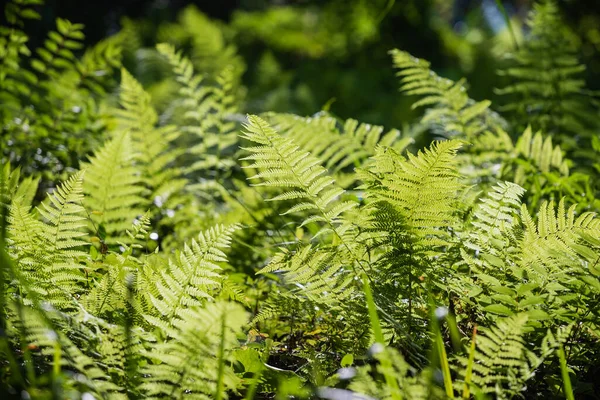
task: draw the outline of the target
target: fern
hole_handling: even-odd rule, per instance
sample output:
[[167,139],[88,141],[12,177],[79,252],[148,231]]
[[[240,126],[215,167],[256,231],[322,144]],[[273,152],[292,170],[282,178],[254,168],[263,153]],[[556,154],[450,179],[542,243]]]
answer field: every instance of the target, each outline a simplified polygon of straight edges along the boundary
[[298,147],[292,140],[281,136],[263,120],[255,116],[249,116],[243,138],[259,145],[255,147],[243,148],[252,154],[242,159],[253,161],[245,168],[259,168],[263,170],[249,179],[260,180],[256,185],[260,186],[283,187],[288,189],[270,200],[299,200],[303,201],[286,210],[286,214],[295,213],[303,211],[310,211],[312,215],[303,221],[301,227],[313,222],[323,224],[319,234],[331,232],[339,236],[343,235],[343,231],[338,230],[342,222],[340,218],[343,213],[355,207],[357,203],[350,201],[338,202],[334,201],[343,194],[344,190],[334,185],[334,180],[326,175],[326,171],[320,164],[320,160],[311,156],[306,152],[298,151]]
[[349,119],[341,127],[336,119],[326,114],[318,115],[308,118],[302,118],[294,115],[278,114],[268,114],[265,118],[283,135],[293,138],[300,147],[322,160],[324,165],[335,177],[337,182],[344,187],[348,186],[354,182],[355,177],[353,173],[347,171],[349,167],[361,166],[369,157],[373,156],[377,145],[386,146],[393,146],[396,150],[401,151],[413,141],[409,138],[399,139],[399,131],[393,130],[384,133],[383,127],[366,124],[359,124],[357,120]]
[[[215,89],[213,86],[204,84],[202,77],[194,74],[194,69],[190,60],[168,44],[163,43],[156,46],[159,53],[167,59],[175,74],[177,82],[181,85],[180,94],[183,100],[182,105],[184,112],[183,117],[191,122],[181,128],[192,136],[187,138],[187,146],[191,146],[190,153],[201,159],[188,167],[189,172],[215,168],[225,168],[229,166],[228,161],[219,157],[222,151],[236,142],[236,136],[232,129],[233,125],[224,121],[225,114],[231,111],[228,98],[224,88]],[[223,77],[223,85],[227,86],[227,79]]]
[[555,137],[558,142],[567,149],[573,149],[582,144],[570,134],[589,136],[586,132],[593,120],[589,109],[585,103],[587,99],[581,74],[585,68],[576,58],[576,38],[561,20],[557,3],[552,0],[545,0],[535,3],[528,22],[531,31],[528,39],[520,50],[511,55],[511,64],[500,72],[511,80],[505,88],[498,90],[500,94],[514,95],[515,99],[505,106],[505,110],[514,113],[517,121],[522,126],[529,124]]
[[459,135],[464,139],[470,140],[485,132],[486,130],[493,131],[494,128],[503,126],[502,120],[494,113],[489,110],[491,102],[487,100],[476,102],[469,98],[464,87],[464,80],[456,82],[440,77],[429,69],[430,63],[424,60],[416,58],[405,52],[396,49],[391,51],[395,67],[400,70],[397,74],[401,79],[401,86],[400,90],[408,95],[414,95],[425,96],[413,104],[413,108],[425,106],[434,106],[424,118],[423,122],[431,122],[441,124],[444,134],[451,137]]
[[136,216],[143,214],[141,207],[145,202],[140,196],[143,190],[140,180],[140,175],[133,163],[134,155],[131,150],[132,146],[131,137],[128,133],[124,133],[107,142],[90,160],[86,167],[86,178],[84,184],[84,191],[86,195],[84,205],[90,214],[94,225],[90,228],[99,233],[102,239],[108,244],[127,243],[129,239],[124,231],[129,227]]
[[[238,385],[238,381],[228,364],[233,361],[231,350],[238,346],[237,337],[247,320],[247,315],[241,307],[233,303],[218,302],[208,304],[202,308],[191,306],[186,312],[188,320],[177,320],[167,331],[170,340],[155,346],[153,351],[146,354],[149,359],[155,361],[146,366],[142,371],[146,376],[141,388],[147,398],[180,397],[184,396],[195,399],[226,398],[225,389],[235,390]],[[189,321],[196,321],[190,325]]]
[[154,309],[152,313],[145,316],[149,323],[158,327],[168,334],[169,328],[180,321],[187,321],[190,317],[189,312],[194,307],[203,305],[206,300],[212,299],[214,295],[221,286],[223,278],[220,273],[221,269],[217,263],[227,261],[222,249],[229,247],[231,236],[238,226],[217,226],[211,229],[201,233],[170,260],[166,269],[156,271],[152,290],[149,297]]

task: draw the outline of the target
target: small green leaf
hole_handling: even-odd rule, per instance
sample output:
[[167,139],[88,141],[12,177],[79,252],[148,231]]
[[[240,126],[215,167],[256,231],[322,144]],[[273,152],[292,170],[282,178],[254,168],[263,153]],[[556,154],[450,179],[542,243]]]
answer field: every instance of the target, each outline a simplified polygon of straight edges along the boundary
[[512,310],[506,306],[505,305],[497,304],[493,304],[483,308],[487,311],[496,314],[509,316],[514,314]]
[[341,366],[343,367],[347,367],[352,365],[354,361],[354,358],[352,354],[347,354],[342,358],[341,362]]

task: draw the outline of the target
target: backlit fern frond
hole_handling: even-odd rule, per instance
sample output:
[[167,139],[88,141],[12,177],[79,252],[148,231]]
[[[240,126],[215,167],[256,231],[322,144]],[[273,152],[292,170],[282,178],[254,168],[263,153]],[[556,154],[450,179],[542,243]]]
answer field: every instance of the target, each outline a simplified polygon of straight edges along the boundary
[[351,184],[354,180],[353,173],[346,174],[350,177],[345,177],[341,171],[352,167],[359,167],[370,157],[374,155],[377,145],[389,146],[401,151],[413,141],[410,137],[398,140],[400,132],[394,129],[384,133],[383,127],[360,123],[352,119],[346,120],[342,127],[335,118],[324,113],[305,118],[290,114],[279,114],[273,113],[265,116],[275,129],[283,135],[291,138],[302,148],[323,161],[323,166],[336,175],[336,181],[340,184],[340,179]]
[[544,0],[535,3],[528,22],[531,32],[521,48],[511,55],[512,64],[500,72],[511,80],[506,87],[497,91],[502,94],[514,95],[510,103],[505,106],[505,110],[513,112],[522,129],[529,124],[555,137],[559,143],[567,149],[574,149],[580,144],[577,137],[585,136],[590,124],[597,125],[589,108],[589,98],[584,92],[584,81],[581,76],[585,68],[577,59],[577,38],[561,20],[558,4],[553,0]]
[[[568,272],[564,267],[583,268],[588,265],[592,266],[597,265],[599,256],[598,249],[600,242],[600,221],[596,218],[594,213],[585,212],[576,217],[575,206],[571,206],[566,212],[564,200],[560,200],[556,211],[553,202],[546,202],[542,204],[537,215],[537,224],[535,223],[524,205],[521,210],[524,232],[521,248],[523,256],[522,262],[525,267],[529,267],[541,274],[540,278],[545,280],[550,278],[549,273],[563,274]],[[597,270],[592,272],[597,274]]]
[[248,318],[247,314],[242,307],[234,303],[218,302],[208,303],[203,307],[191,306],[186,311],[187,315],[186,319],[177,319],[167,331],[168,340],[155,346],[146,355],[150,362],[143,368],[144,380],[139,387],[147,398],[181,398],[200,399],[227,398],[226,390],[235,390],[240,382],[234,374],[231,365],[234,360],[232,350],[240,345],[236,336],[241,334]]
[[225,115],[232,110],[232,101],[227,90],[229,83],[227,71],[218,79],[220,86],[216,87],[206,83],[202,76],[195,74],[192,62],[180,52],[170,45],[165,43],[157,44],[157,50],[170,64],[180,86],[181,106],[185,123],[178,123],[181,130],[189,135],[184,138],[187,142],[186,146],[190,147],[188,152],[201,160],[196,160],[187,168],[190,172],[214,168],[223,168],[231,165],[229,159],[221,157],[221,153],[227,148],[236,143],[237,139],[233,130],[234,124],[225,120]]
[[250,115],[242,137],[259,146],[244,148],[251,154],[243,159],[253,162],[245,168],[254,168],[259,169],[258,173],[249,179],[257,181],[256,186],[263,186],[285,188],[284,192],[271,199],[271,201],[284,200],[298,200],[299,202],[287,210],[285,214],[309,211],[310,216],[302,222],[302,226],[312,223],[323,225],[320,233],[332,232],[341,236],[342,232],[338,231],[342,222],[341,217],[343,213],[354,208],[357,204],[351,201],[336,201],[345,191],[337,186],[332,178],[326,175],[327,171],[320,165],[321,161],[307,152],[300,150],[293,140],[279,135],[272,127],[259,117]]
[[97,151],[86,166],[86,174],[84,184],[84,190],[86,194],[84,205],[90,214],[94,225],[92,229],[107,235],[102,238],[108,244],[126,243],[130,240],[125,233],[135,218],[143,213],[141,206],[146,202],[140,196],[143,190],[140,174],[133,162],[135,155],[132,151],[133,147],[129,133],[123,133],[105,143],[103,147]]
[[365,183],[365,195],[374,201],[372,207],[377,210],[380,204],[390,204],[399,215],[411,235],[421,240],[421,247],[444,245],[449,234],[447,229],[454,224],[455,201],[460,186],[456,169],[455,155],[462,143],[458,141],[451,140],[447,141],[434,142],[431,147],[415,155],[409,153],[406,160],[390,148],[379,148],[373,164],[361,174]]
[[81,248],[89,243],[81,238],[86,235],[87,218],[82,204],[83,200],[83,186],[84,172],[77,172],[61,185],[56,188],[55,192],[48,197],[48,202],[43,202],[37,210],[47,223],[44,225],[43,236],[50,252],[63,259],[70,258],[74,258],[83,254]]
[[479,203],[473,214],[471,224],[474,230],[470,232],[470,237],[467,242],[467,247],[479,251],[491,251],[491,247],[503,247],[503,245],[497,243],[505,243],[506,231],[510,230],[518,221],[518,217],[521,207],[521,198],[525,192],[523,188],[513,183],[507,182],[498,182],[486,196],[480,199]]
[[[548,173],[554,170],[562,176],[569,176],[569,161],[564,158],[560,146],[553,146],[552,139],[550,136],[544,138],[540,131],[533,134],[529,125],[519,138],[515,147],[517,155],[531,162],[536,169],[538,173]],[[522,186],[525,183],[528,177],[533,171],[517,159],[514,174],[514,182]]]
[[151,284],[149,298],[154,308],[153,312],[145,317],[149,323],[163,329],[167,334],[171,326],[180,321],[186,321],[190,318],[189,314],[194,307],[204,305],[208,299],[212,299],[221,287],[223,277],[221,273],[222,268],[216,263],[227,261],[223,249],[230,247],[232,233],[240,227],[235,225],[229,226],[218,225],[202,233],[185,245],[183,251],[177,251],[174,257],[170,258],[165,269],[154,272],[154,280]]
[[[527,323],[527,316],[522,314],[498,320],[496,326],[488,328],[480,328],[480,333],[477,337],[475,357],[475,361],[472,365],[471,382],[484,393],[495,395],[499,399],[508,399],[520,394],[525,388],[526,382],[534,376],[535,369],[541,361],[533,352],[528,349],[524,336]],[[466,367],[468,361],[464,357],[459,357],[459,361]]]
[[446,136],[457,136],[463,139],[471,140],[484,132],[493,128],[502,126],[502,121],[497,115],[489,110],[491,102],[487,100],[476,102],[468,97],[464,84],[464,80],[454,82],[448,79],[440,77],[430,69],[430,63],[424,60],[416,58],[408,53],[395,49],[390,52],[393,58],[394,66],[400,71],[396,73],[401,79],[400,90],[408,95],[417,95],[423,97],[413,104],[413,108],[425,106],[431,107],[422,122],[440,124]]

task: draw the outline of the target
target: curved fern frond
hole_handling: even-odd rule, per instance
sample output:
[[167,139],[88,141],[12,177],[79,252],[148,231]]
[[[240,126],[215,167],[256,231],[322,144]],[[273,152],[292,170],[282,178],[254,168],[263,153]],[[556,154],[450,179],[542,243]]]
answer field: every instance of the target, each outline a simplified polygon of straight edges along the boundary
[[336,185],[333,179],[327,175],[327,170],[320,165],[321,161],[307,152],[301,151],[292,139],[283,137],[261,118],[250,115],[244,131],[242,137],[260,146],[244,148],[250,155],[242,159],[253,162],[244,168],[256,168],[260,171],[249,179],[257,181],[256,186],[264,186],[286,188],[284,192],[271,199],[271,201],[284,200],[301,200],[284,213],[286,214],[308,211],[311,215],[301,223],[301,227],[310,223],[317,223],[323,226],[319,233],[334,232],[341,237],[342,233],[337,231],[342,222],[341,217],[343,213],[354,208],[357,204],[351,201],[337,201],[344,191]]
[[470,141],[487,130],[491,131],[497,127],[502,127],[503,123],[499,116],[489,110],[491,102],[487,100],[476,102],[468,97],[464,84],[464,80],[454,82],[448,79],[440,77],[430,69],[430,63],[412,56],[408,53],[395,49],[390,52],[395,66],[400,71],[396,73],[401,79],[401,91],[408,95],[417,95],[423,97],[413,104],[413,108],[425,106],[433,106],[424,117],[423,122],[440,124],[446,136],[452,137],[457,136]]
[[101,235],[104,231],[106,235],[104,241],[109,244],[128,243],[129,239],[125,233],[135,218],[143,213],[144,198],[139,197],[143,190],[140,180],[140,173],[133,164],[135,155],[132,150],[131,136],[127,133],[123,133],[110,140],[90,159],[89,164],[85,167],[86,173],[84,184],[84,190],[86,194],[84,205],[88,211],[95,226],[91,227],[93,231],[98,230]]
[[412,142],[412,138],[405,138],[398,140],[400,132],[394,129],[384,133],[384,127],[361,123],[352,119],[347,119],[342,127],[335,118],[323,113],[310,117],[305,118],[290,114],[279,114],[273,113],[264,116],[280,134],[292,138],[301,147],[323,161],[323,165],[336,176],[336,182],[344,181],[343,187],[354,183],[354,174],[341,172],[349,167],[360,167],[370,157],[374,155],[377,145],[393,147],[400,152]]
[[218,225],[210,229],[200,233],[197,238],[185,245],[183,251],[176,252],[175,256],[169,259],[167,268],[156,273],[149,298],[154,308],[153,313],[145,316],[149,323],[162,329],[168,333],[171,326],[180,320],[184,321],[189,320],[189,311],[196,306],[202,306],[208,299],[212,299],[220,287],[223,277],[220,273],[222,269],[217,263],[227,261],[223,249],[230,247],[231,236],[239,227],[235,225],[229,226]]

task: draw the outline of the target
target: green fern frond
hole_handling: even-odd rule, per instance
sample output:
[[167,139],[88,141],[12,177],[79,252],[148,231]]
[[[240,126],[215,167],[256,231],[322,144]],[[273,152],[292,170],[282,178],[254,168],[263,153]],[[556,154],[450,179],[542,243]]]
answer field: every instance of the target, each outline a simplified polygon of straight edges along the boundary
[[232,350],[240,345],[236,337],[242,333],[242,328],[247,322],[247,314],[242,307],[234,303],[219,302],[208,303],[202,308],[195,306],[188,307],[186,319],[177,319],[167,332],[170,339],[153,347],[152,351],[146,353],[146,357],[153,361],[142,369],[145,377],[140,387],[147,398],[177,398],[184,397],[194,399],[227,398],[226,390],[235,390],[239,383],[230,365],[234,361]]
[[121,74],[120,99],[121,109],[115,111],[115,115],[120,128],[130,133],[135,150],[142,181],[148,192],[146,198],[150,198],[157,207],[174,209],[181,202],[176,193],[181,191],[188,181],[182,177],[182,171],[175,166],[178,158],[184,151],[173,146],[181,134],[174,126],[155,127],[159,117],[152,106],[150,96],[131,74],[122,68]]
[[180,52],[170,45],[165,43],[157,44],[157,50],[170,64],[180,86],[179,93],[182,99],[181,104],[185,124],[179,124],[182,130],[190,135],[186,140],[188,140],[189,153],[200,159],[188,167],[188,172],[217,168],[222,169],[231,166],[230,161],[219,156],[226,149],[236,143],[237,139],[233,129],[235,125],[231,122],[225,121],[225,115],[232,111],[232,101],[227,90],[230,82],[226,71],[218,79],[220,86],[206,84],[202,76],[195,74],[192,62]]
[[[496,326],[489,328],[480,328],[477,338],[475,357],[475,362],[472,366],[472,383],[484,393],[493,394],[500,399],[509,399],[523,391],[527,381],[534,376],[535,369],[540,363],[539,358],[527,348],[524,336],[528,319],[526,315],[521,314],[498,320]],[[467,366],[467,358],[459,357],[461,364]],[[462,387],[463,383],[456,382]]]
[[362,173],[366,195],[374,201],[373,206],[376,210],[380,203],[389,203],[399,214],[410,233],[421,240],[423,246],[437,246],[446,244],[444,239],[449,236],[447,229],[454,224],[454,205],[459,188],[455,157],[457,152],[462,145],[460,141],[451,140],[447,141],[434,142],[430,148],[419,152],[416,156],[409,153],[406,160],[390,148],[378,148],[374,164]]
[[212,299],[220,288],[223,277],[221,273],[222,268],[216,263],[227,261],[223,249],[230,247],[231,236],[239,227],[235,225],[229,226],[218,225],[210,229],[200,233],[196,239],[192,239],[190,243],[185,245],[183,251],[178,251],[173,258],[169,259],[167,268],[162,271],[157,271],[149,297],[154,308],[153,313],[145,316],[149,323],[162,329],[168,333],[171,326],[180,320],[185,321],[189,319],[188,314],[193,307],[205,304],[206,300]]
[[512,228],[516,222],[521,208],[521,198],[526,191],[516,184],[508,182],[498,182],[487,195],[486,197],[482,198],[473,214],[471,223],[474,229],[470,234],[471,237],[466,246],[478,251],[490,251],[490,246],[497,247],[503,247],[497,243],[499,242],[489,243],[495,241],[504,242],[503,238],[508,230]]
[[406,52],[395,49],[390,52],[395,66],[400,71],[396,73],[401,79],[401,91],[408,95],[417,95],[423,97],[413,104],[413,108],[427,106],[432,107],[424,117],[423,122],[440,124],[446,136],[458,136],[467,140],[471,140],[486,131],[496,127],[502,127],[502,121],[497,115],[489,110],[491,102],[487,100],[476,102],[468,98],[463,79],[456,82],[440,77],[430,69],[430,63],[424,60],[416,58]]
[[284,192],[271,199],[271,201],[284,200],[301,200],[284,213],[289,214],[308,211],[311,215],[301,223],[301,227],[310,223],[318,223],[323,226],[319,233],[333,232],[341,236],[342,232],[337,231],[342,222],[341,215],[358,205],[351,201],[337,201],[339,197],[344,194],[344,190],[336,186],[333,179],[326,174],[327,170],[320,165],[320,160],[306,152],[299,149],[292,139],[281,136],[272,127],[259,117],[250,115],[242,137],[259,146],[243,148],[252,154],[242,159],[252,161],[244,168],[255,168],[261,170],[249,179],[257,181],[256,186],[262,186],[286,188]]
[[130,240],[125,234],[125,230],[130,226],[134,218],[143,214],[142,207],[146,202],[140,195],[143,190],[140,174],[133,162],[135,155],[132,150],[131,136],[127,133],[123,133],[108,141],[102,148],[98,150],[85,167],[86,173],[84,184],[84,191],[86,195],[84,205],[90,214],[94,225],[92,231],[100,230],[106,232],[106,237],[102,238],[108,244],[126,243]]
[[335,176],[338,183],[342,180],[348,183],[341,186],[348,186],[354,182],[354,176],[351,172],[345,174],[341,172],[349,167],[360,167],[370,157],[374,155],[377,145],[394,147],[399,153],[412,142],[412,138],[404,138],[399,140],[399,131],[394,129],[384,133],[383,127],[360,123],[352,119],[347,119],[342,127],[337,120],[325,113],[306,118],[301,117],[291,114],[279,114],[273,113],[264,116],[281,135],[292,138],[302,148],[323,161],[323,165]]
[[531,32],[523,47],[511,55],[512,64],[500,72],[512,81],[504,88],[497,91],[501,94],[513,95],[517,97],[505,106],[505,110],[515,113],[517,122],[523,127],[529,124],[555,137],[563,145],[570,149],[577,146],[578,141],[572,134],[585,135],[590,124],[595,125],[589,106],[589,98],[584,92],[584,81],[581,75],[585,68],[576,57],[577,48],[575,36],[561,19],[557,2],[553,0],[536,1],[528,22]]
[[61,258],[75,258],[82,255],[82,251],[76,249],[88,245],[87,241],[81,239],[87,234],[84,229],[87,225],[85,211],[82,205],[83,199],[83,186],[84,172],[80,171],[71,176],[66,182],[56,188],[55,192],[49,196],[47,202],[43,202],[37,209],[42,218],[46,221],[42,235],[50,252]]

